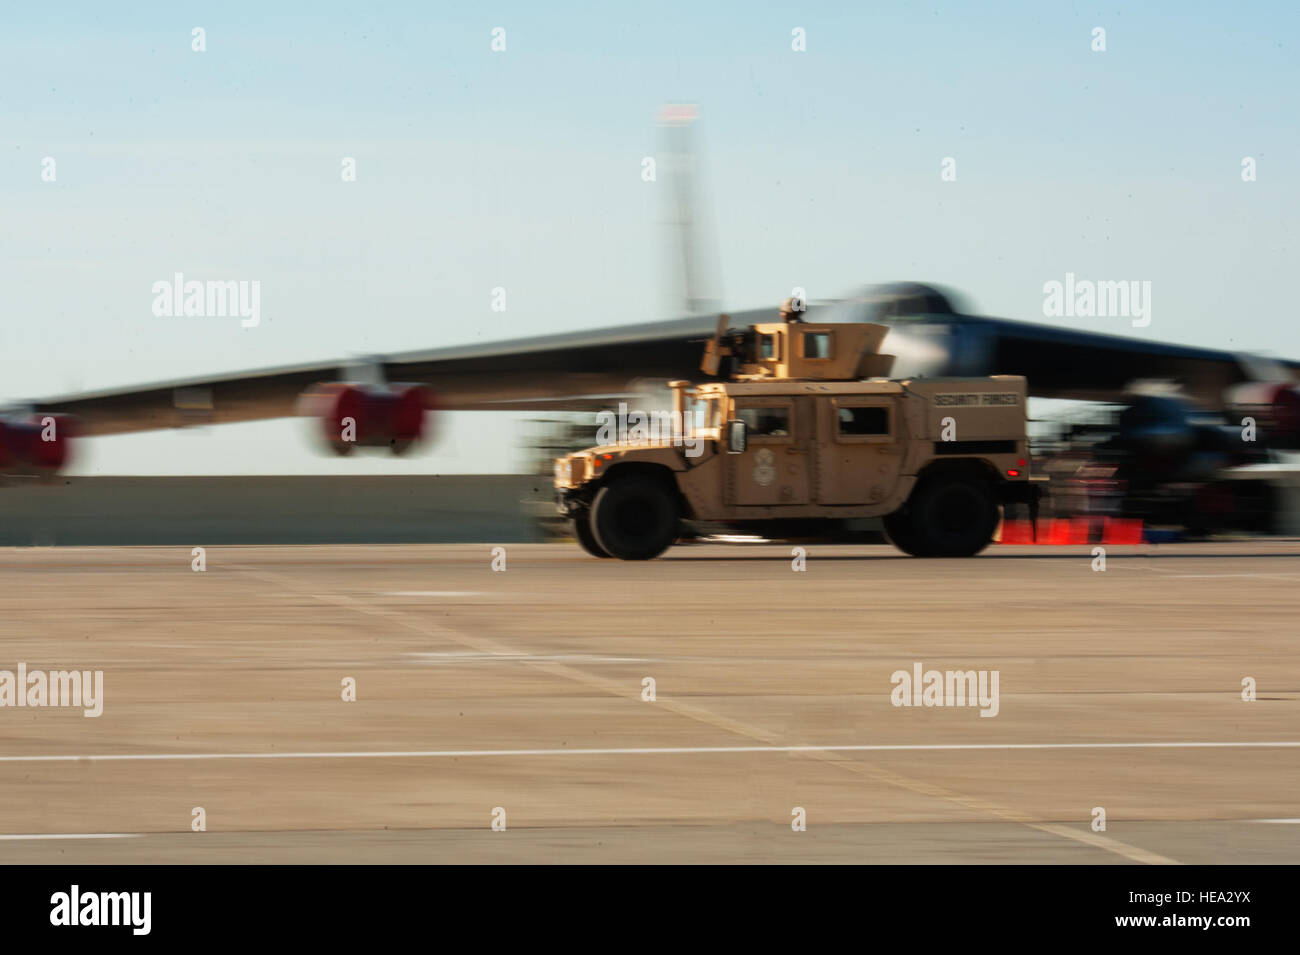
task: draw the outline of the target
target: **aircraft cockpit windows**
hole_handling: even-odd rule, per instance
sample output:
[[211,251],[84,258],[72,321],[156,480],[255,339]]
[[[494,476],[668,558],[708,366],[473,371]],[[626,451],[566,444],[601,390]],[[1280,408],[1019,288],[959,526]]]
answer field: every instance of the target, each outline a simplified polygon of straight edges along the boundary
[[803,358],[810,359],[829,360],[831,356],[831,332],[816,332],[806,331],[802,334],[803,348]]

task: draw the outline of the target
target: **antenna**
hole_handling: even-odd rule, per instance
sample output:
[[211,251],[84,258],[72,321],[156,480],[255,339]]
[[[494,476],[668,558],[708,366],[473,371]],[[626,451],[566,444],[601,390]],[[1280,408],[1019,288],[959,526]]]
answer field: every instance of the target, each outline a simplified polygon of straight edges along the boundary
[[664,130],[665,158],[671,197],[670,224],[673,228],[675,253],[669,257],[679,261],[682,298],[685,310],[690,315],[718,313],[722,297],[718,292],[716,256],[709,255],[713,245],[708,239],[708,231],[699,208],[699,165],[697,156],[695,126],[699,116],[698,106],[691,104],[666,104],[658,114],[658,123]]

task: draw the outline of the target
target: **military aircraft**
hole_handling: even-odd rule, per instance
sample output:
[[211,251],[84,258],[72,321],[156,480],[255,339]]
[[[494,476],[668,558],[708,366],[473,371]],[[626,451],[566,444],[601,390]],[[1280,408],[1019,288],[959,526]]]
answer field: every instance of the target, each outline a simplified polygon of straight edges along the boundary
[[[349,441],[330,441],[343,454],[354,446],[385,446],[398,453],[428,434],[430,414],[442,410],[596,410],[637,391],[638,381],[697,378],[701,345],[713,335],[717,316],[696,316],[644,324],[389,355],[364,362],[342,361],[336,366],[309,364],[44,399],[33,403],[27,423],[10,421],[4,431],[0,465],[30,457],[41,418],[65,416],[75,422],[68,430],[86,436],[112,435],[206,423],[233,423],[306,414],[318,416],[328,437],[340,434],[344,417],[356,421],[356,433]],[[807,321],[878,322],[892,328],[881,351],[896,355],[894,377],[1024,375],[1032,396],[1122,402],[1136,380],[1159,379],[1179,384],[1183,392],[1208,410],[1226,409],[1246,396],[1254,409],[1294,428],[1299,423],[1300,391],[1293,382],[1257,383],[1248,362],[1233,353],[959,313],[943,291],[925,284],[903,283],[875,287],[835,303],[807,306]],[[775,310],[759,309],[730,314],[734,328],[774,320]],[[1300,363],[1286,362],[1281,367],[1293,374]],[[46,447],[46,462],[60,457]]]
[[[659,120],[670,136],[666,151],[673,187],[686,316],[670,320],[492,343],[447,347],[327,364],[307,364],[47,398],[0,419],[0,473],[56,470],[65,461],[68,435],[103,436],[205,423],[234,423],[304,414],[319,417],[327,444],[342,455],[358,447],[387,448],[398,454],[432,433],[432,416],[439,410],[579,411],[606,408],[650,380],[698,378],[701,345],[712,337],[719,317],[700,293],[708,242],[699,240],[692,127],[698,114],[692,106],[672,105],[664,108]],[[1209,411],[1243,405],[1300,441],[1300,391],[1293,382],[1300,363],[1273,363],[1271,380],[1260,382],[1253,362],[1232,353],[964,313],[948,293],[932,285],[905,282],[872,287],[837,301],[802,306],[808,321],[875,322],[891,327],[881,351],[895,356],[894,377],[1024,375],[1032,397],[1122,401],[1134,381],[1156,379],[1177,383],[1184,394]],[[775,319],[775,308],[732,312],[730,326],[741,328]]]

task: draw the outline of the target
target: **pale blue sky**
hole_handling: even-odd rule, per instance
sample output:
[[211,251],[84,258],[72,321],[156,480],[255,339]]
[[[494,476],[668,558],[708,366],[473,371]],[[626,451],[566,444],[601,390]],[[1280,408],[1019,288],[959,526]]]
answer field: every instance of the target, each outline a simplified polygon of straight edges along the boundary
[[[0,397],[18,399],[186,376],[651,320],[674,312],[674,281],[666,265],[665,184],[641,181],[641,157],[660,151],[654,113],[664,101],[700,102],[702,159],[726,305],[734,309],[774,304],[797,284],[822,299],[874,282],[913,278],[951,285],[982,313],[1042,321],[1042,284],[1071,271],[1082,277],[1152,281],[1152,324],[1138,331],[1115,319],[1055,319],[1064,324],[1172,341],[1300,356],[1300,335],[1290,297],[1300,194],[1300,14],[1292,3],[1145,3],[1135,10],[1078,4],[841,4],[607,5],[276,4],[139,3],[124,11],[87,3],[6,9],[0,40],[0,255],[6,311],[0,339]],[[454,416],[440,449],[410,461],[322,459],[308,450],[296,421],[89,441],[79,469],[94,473],[252,473],[484,470],[510,467],[511,416]],[[260,280],[262,325],[242,330],[237,319],[168,319],[151,314],[151,284],[179,270],[192,277]],[[492,287],[507,287],[508,312],[490,311]],[[357,182],[341,182],[341,157],[357,158]],[[1258,182],[1241,182],[1243,156],[1258,160]],[[56,159],[57,182],[40,181],[42,157]],[[1106,28],[1107,52],[1090,51],[1094,26]],[[807,53],[791,51],[792,28],[807,30]],[[940,181],[940,162],[955,157],[957,182]],[[507,52],[489,50],[495,26],[506,28]],[[191,28],[205,28],[207,52],[191,51]]]

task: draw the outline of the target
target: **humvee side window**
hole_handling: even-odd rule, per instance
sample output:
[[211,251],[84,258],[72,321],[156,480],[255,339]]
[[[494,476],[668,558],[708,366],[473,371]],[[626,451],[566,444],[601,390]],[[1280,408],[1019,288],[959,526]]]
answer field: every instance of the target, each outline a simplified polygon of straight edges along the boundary
[[779,359],[779,347],[776,335],[768,334],[761,334],[759,337],[759,356],[760,360]]
[[738,417],[745,422],[747,431],[750,436],[788,436],[790,432],[789,419],[790,407],[749,407],[736,409]]
[[839,434],[844,435],[883,435],[889,433],[888,408],[878,407],[841,407],[837,409]]
[[801,335],[803,343],[803,357],[809,359],[831,359],[831,347],[830,332],[806,332]]

